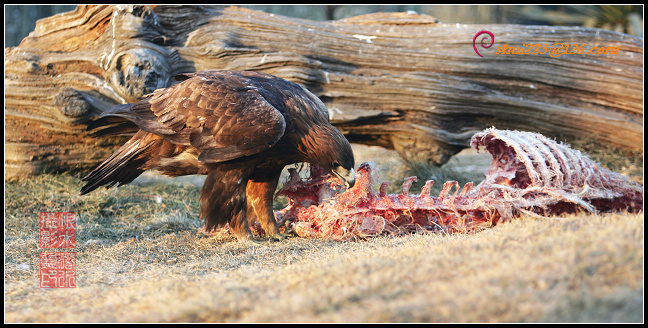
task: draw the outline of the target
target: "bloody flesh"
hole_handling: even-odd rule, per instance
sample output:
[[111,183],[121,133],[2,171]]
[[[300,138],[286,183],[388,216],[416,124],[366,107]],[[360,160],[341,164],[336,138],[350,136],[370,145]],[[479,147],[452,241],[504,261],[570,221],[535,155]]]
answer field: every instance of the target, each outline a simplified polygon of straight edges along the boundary
[[289,170],[290,177],[278,194],[289,197],[289,205],[275,213],[280,224],[286,224],[299,236],[346,240],[375,236],[384,233],[425,230],[429,231],[466,232],[493,226],[499,222],[525,214],[541,216],[552,216],[584,210],[594,213],[616,211],[637,212],[643,210],[643,187],[621,175],[601,167],[580,152],[536,133],[490,129],[474,135],[470,144],[479,151],[482,146],[492,155],[491,166],[484,180],[477,187],[471,182],[461,186],[455,181],[445,182],[437,198],[429,194],[433,181],[426,181],[420,194],[410,194],[408,190],[417,177],[406,178],[399,194],[387,194],[387,183],[382,183],[377,193],[373,191],[374,167],[372,163],[364,163],[356,170],[356,185],[345,192],[340,182],[317,167],[311,166],[310,177],[302,180],[295,169]]

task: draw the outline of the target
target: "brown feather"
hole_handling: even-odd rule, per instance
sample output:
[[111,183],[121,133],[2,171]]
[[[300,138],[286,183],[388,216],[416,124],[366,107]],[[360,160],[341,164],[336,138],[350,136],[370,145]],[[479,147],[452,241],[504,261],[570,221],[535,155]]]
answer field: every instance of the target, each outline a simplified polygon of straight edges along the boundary
[[214,70],[180,75],[175,78],[181,82],[164,89],[158,89],[136,104],[120,105],[104,113],[87,128],[100,135],[133,131],[136,125],[139,130],[132,139],[88,175],[81,193],[87,193],[102,185],[124,184],[130,182],[145,170],[156,169],[168,175],[208,174],[200,195],[201,215],[205,220],[206,231],[228,222],[238,236],[251,237],[248,219],[257,218],[270,236],[278,234],[272,208],[272,198],[282,169],[286,165],[298,162],[309,162],[331,171],[340,166],[353,171],[354,161],[350,145],[341,132],[328,123],[328,111],[318,98],[300,85],[264,73]]

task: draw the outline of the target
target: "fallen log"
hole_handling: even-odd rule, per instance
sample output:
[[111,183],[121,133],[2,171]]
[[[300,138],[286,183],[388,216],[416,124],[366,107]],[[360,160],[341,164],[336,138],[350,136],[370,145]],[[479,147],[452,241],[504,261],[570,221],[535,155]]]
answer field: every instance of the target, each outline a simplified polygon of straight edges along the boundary
[[[50,171],[90,169],[115,150],[126,139],[118,138],[93,139],[85,131],[86,124],[103,111],[117,104],[137,101],[153,90],[170,85],[175,74],[210,69],[256,70],[275,75],[304,85],[320,97],[330,111],[331,120],[351,142],[376,145],[395,150],[406,159],[441,164],[470,144],[471,135],[488,127],[532,131],[567,141],[596,136],[601,143],[627,150],[641,150],[643,137],[643,40],[628,35],[592,28],[541,26],[440,24],[433,17],[411,13],[376,13],[339,20],[322,22],[291,18],[235,7],[201,6],[78,6],[75,10],[38,21],[36,28],[19,46],[5,49],[5,178]],[[557,43],[616,49],[614,54],[519,55],[496,55],[497,46],[515,47]],[[493,48],[478,48],[481,58],[473,46],[476,33],[488,30],[495,38]],[[476,47],[485,43],[477,39]]]

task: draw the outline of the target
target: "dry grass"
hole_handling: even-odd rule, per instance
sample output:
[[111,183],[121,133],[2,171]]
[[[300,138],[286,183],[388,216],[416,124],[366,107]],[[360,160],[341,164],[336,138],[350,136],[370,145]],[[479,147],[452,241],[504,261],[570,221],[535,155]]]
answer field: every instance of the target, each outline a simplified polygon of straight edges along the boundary
[[[5,322],[643,322],[643,214],[582,215],[551,219],[520,218],[477,233],[466,235],[420,234],[379,237],[357,242],[334,242],[325,240],[293,238],[283,242],[252,245],[237,242],[232,238],[202,238],[196,232],[200,225],[197,198],[199,187],[193,183],[169,184],[143,178],[135,185],[96,191],[87,196],[77,196],[81,183],[78,177],[65,174],[43,176],[5,184]],[[39,289],[38,215],[39,211],[76,211],[78,215],[77,289]],[[394,176],[393,185],[403,178]]]

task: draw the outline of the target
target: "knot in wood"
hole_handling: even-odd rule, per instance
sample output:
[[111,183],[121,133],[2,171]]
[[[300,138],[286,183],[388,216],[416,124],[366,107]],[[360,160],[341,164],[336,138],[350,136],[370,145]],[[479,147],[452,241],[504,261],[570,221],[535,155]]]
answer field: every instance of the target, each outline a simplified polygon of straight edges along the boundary
[[54,100],[54,104],[58,107],[62,114],[69,117],[82,117],[86,115],[90,109],[90,105],[84,98],[82,94],[78,91],[72,88],[68,87],[63,87],[59,93],[55,96]]
[[171,78],[171,71],[164,54],[152,48],[137,48],[128,50],[117,55],[111,67],[110,81],[114,89],[128,102],[135,102],[141,99],[145,95],[159,88],[163,88],[167,86]]

